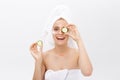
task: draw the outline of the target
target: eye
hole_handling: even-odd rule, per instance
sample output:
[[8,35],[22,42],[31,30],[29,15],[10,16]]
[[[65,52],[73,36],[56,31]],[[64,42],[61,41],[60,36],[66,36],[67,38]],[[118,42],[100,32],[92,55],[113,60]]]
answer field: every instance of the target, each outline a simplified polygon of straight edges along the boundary
[[54,31],[58,31],[59,29],[60,28],[56,27],[55,26]]

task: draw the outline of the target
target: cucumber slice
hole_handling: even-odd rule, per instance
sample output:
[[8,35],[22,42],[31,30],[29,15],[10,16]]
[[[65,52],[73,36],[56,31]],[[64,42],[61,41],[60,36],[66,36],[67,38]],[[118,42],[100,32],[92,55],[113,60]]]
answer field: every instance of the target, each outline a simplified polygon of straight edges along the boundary
[[68,28],[64,27],[62,29],[63,34],[64,33],[68,32]]
[[37,41],[37,44],[40,48],[43,44],[42,40],[38,40],[40,41]]

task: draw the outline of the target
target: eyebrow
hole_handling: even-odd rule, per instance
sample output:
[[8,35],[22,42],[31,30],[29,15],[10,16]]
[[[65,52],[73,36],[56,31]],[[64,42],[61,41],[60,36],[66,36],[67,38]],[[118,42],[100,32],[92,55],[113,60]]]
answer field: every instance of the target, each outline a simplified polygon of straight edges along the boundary
[[53,26],[53,28],[59,28],[59,26]]

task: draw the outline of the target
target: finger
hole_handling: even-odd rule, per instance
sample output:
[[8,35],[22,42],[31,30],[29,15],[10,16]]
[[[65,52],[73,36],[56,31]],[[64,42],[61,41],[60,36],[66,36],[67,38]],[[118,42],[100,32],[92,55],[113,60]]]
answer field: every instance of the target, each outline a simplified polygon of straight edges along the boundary
[[35,53],[31,52],[31,55],[36,58],[37,56]]
[[69,30],[67,34],[69,35],[74,32],[74,28],[72,26],[74,25],[70,24],[66,27],[69,29]]
[[34,47],[36,43],[33,43],[30,47],[30,49],[34,48]]
[[43,44],[39,47],[40,49],[40,53],[42,53],[43,48]]
[[70,23],[67,27],[69,30],[70,31],[68,32],[73,31],[72,25]]
[[72,24],[69,24],[70,30],[74,33],[78,33],[78,29],[77,29],[76,25]]
[[64,34],[67,35],[70,37],[72,37],[72,31],[69,31]]
[[37,52],[36,43],[33,43],[30,47],[30,52],[35,53]]
[[42,53],[42,49],[43,47],[42,46],[38,46],[38,51],[40,55]]
[[32,52],[34,44],[34,42],[30,47],[30,52]]
[[69,24],[69,26],[72,30],[76,30],[76,26],[73,24]]
[[30,49],[31,56],[32,55],[34,58],[36,56],[36,52],[33,47]]
[[70,34],[71,33],[67,32],[64,34],[70,36]]

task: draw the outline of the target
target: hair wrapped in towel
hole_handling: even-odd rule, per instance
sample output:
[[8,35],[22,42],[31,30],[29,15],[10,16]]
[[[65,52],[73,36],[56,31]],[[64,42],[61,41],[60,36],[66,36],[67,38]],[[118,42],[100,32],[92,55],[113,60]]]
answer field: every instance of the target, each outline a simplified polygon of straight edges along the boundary
[[[68,23],[72,23],[70,14],[71,14],[69,7],[68,7],[64,5],[60,5],[58,6],[54,9],[52,11],[50,14],[50,16],[49,16],[47,21],[46,19],[46,22],[44,26],[43,25],[44,28],[41,35],[40,36],[40,40],[44,41],[43,42],[43,52],[45,52],[47,50],[54,48],[54,41],[52,35],[52,29],[53,25],[57,19],[58,20],[60,18],[61,18],[65,19]],[[77,48],[76,45],[75,41],[70,38],[69,38],[68,42],[68,46],[70,47]]]

